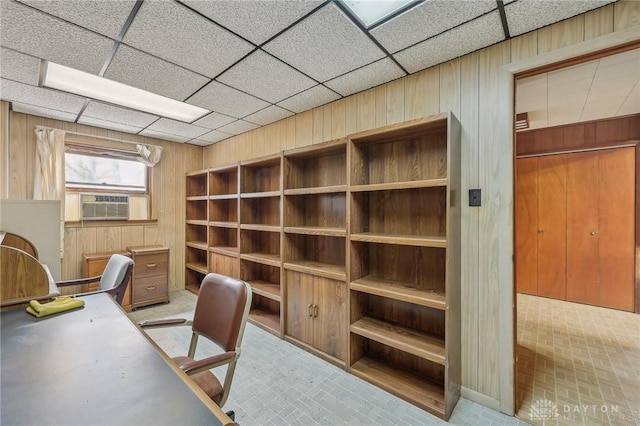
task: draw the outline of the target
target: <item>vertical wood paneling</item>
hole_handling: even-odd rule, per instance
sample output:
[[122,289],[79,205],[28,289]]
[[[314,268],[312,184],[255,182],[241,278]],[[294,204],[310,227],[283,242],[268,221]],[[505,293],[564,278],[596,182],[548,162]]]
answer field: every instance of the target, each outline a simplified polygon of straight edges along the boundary
[[387,124],[387,85],[381,85],[373,89],[375,92],[375,127],[381,127]]
[[439,76],[440,68],[436,66],[411,75],[406,78],[405,89],[405,119],[408,120],[435,114],[439,112]]
[[349,134],[357,132],[357,100],[356,95],[349,97],[345,99],[345,130],[346,134]]
[[9,188],[8,175],[4,172],[9,170],[9,103],[5,101],[0,101],[0,199],[4,199],[9,198]]
[[405,94],[406,78],[396,80],[386,84],[387,125],[401,122],[406,120],[405,113]]
[[312,127],[312,143],[314,144],[322,142],[324,139],[324,111],[322,107],[319,107],[312,110],[312,118],[313,122]]
[[286,142],[283,147],[283,150],[295,148],[296,144],[296,117],[294,116],[287,119],[286,122],[285,136]]
[[375,93],[375,89],[370,89],[356,95],[357,108],[356,121],[357,131],[369,130],[375,127],[376,114]]
[[323,115],[323,131],[324,139],[319,142],[332,139],[332,108],[331,104],[327,104],[322,107]]
[[585,16],[584,27],[584,39],[587,40],[613,32],[614,22],[614,5],[612,4],[595,10]]
[[11,123],[9,131],[10,144],[9,149],[9,165],[8,169],[9,195],[10,199],[27,199],[26,180],[26,174],[34,170],[29,168],[27,158],[26,124],[27,116],[23,114],[10,113]]
[[573,18],[568,19],[559,24],[548,26],[538,30],[538,53],[542,53],[547,52],[574,44],[584,40],[584,15],[580,15]]
[[343,99],[339,99],[341,100],[336,101],[331,104],[332,118],[331,139],[337,139],[346,136],[346,101]]
[[635,26],[640,25],[640,2],[636,0],[620,0],[614,4],[614,31],[617,31]]
[[460,97],[461,91],[460,86],[461,72],[459,59],[455,59],[439,66],[440,70],[439,72],[440,82],[439,103],[440,101],[439,112],[444,112],[451,111],[456,117],[460,117]]
[[512,62],[518,61],[524,59],[537,55],[538,49],[538,36],[537,31],[533,31],[533,32],[519,36],[515,38],[511,39],[511,54]]
[[313,140],[313,111],[310,110],[296,115],[295,118],[296,131],[295,134],[295,146],[299,147],[311,145]]

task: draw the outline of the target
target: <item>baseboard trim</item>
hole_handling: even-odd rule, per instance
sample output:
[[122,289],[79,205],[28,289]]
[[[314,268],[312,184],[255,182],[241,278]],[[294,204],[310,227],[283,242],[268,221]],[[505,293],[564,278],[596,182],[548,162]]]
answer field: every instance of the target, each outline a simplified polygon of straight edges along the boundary
[[472,401],[494,410],[500,413],[500,402],[497,400],[481,393],[468,388],[461,386],[461,396]]

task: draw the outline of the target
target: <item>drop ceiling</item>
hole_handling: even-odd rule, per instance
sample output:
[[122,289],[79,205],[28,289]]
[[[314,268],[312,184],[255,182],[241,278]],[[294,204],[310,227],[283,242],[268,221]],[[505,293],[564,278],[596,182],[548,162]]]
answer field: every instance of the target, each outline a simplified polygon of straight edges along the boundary
[[[339,1],[238,0],[193,0],[171,1],[145,0],[0,0],[0,98],[9,102],[15,111],[174,141],[205,146],[407,75],[513,37],[608,4],[615,0],[430,0],[417,2],[414,6],[366,29]],[[184,123],[37,86],[42,60],[51,61],[208,109],[210,114],[192,123]]]

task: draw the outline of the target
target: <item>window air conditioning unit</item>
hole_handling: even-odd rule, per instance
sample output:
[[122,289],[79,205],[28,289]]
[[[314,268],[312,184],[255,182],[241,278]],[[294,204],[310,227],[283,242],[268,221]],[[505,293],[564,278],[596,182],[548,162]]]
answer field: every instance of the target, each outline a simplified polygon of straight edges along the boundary
[[81,220],[128,220],[129,216],[129,198],[127,195],[113,194],[81,194]]

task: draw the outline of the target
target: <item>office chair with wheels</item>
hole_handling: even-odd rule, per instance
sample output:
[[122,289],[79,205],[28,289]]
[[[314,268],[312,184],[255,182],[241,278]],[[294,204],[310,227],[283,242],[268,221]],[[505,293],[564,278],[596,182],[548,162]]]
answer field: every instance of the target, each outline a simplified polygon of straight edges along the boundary
[[[172,358],[174,362],[194,380],[198,385],[218,406],[223,407],[228,397],[236,365],[240,355],[240,348],[246,323],[251,305],[252,293],[250,285],[241,280],[214,273],[210,273],[204,277],[201,284],[195,308],[193,322],[182,319],[152,320],[139,323],[142,328],[153,328],[175,326],[191,326],[192,334],[189,350],[187,355]],[[199,336],[205,337],[220,348],[222,352],[196,360],[195,354]],[[226,373],[222,384],[210,370],[227,364]],[[226,413],[233,419],[233,412]]]
[[110,294],[114,297],[118,304],[122,304],[123,298],[133,270],[134,262],[131,258],[118,254],[113,254],[108,261],[102,274],[98,276],[93,277],[55,282],[58,287],[65,287],[75,285],[85,285],[97,282],[99,281],[100,285],[97,291],[78,294],[76,295],[84,295],[98,293],[106,293]]

